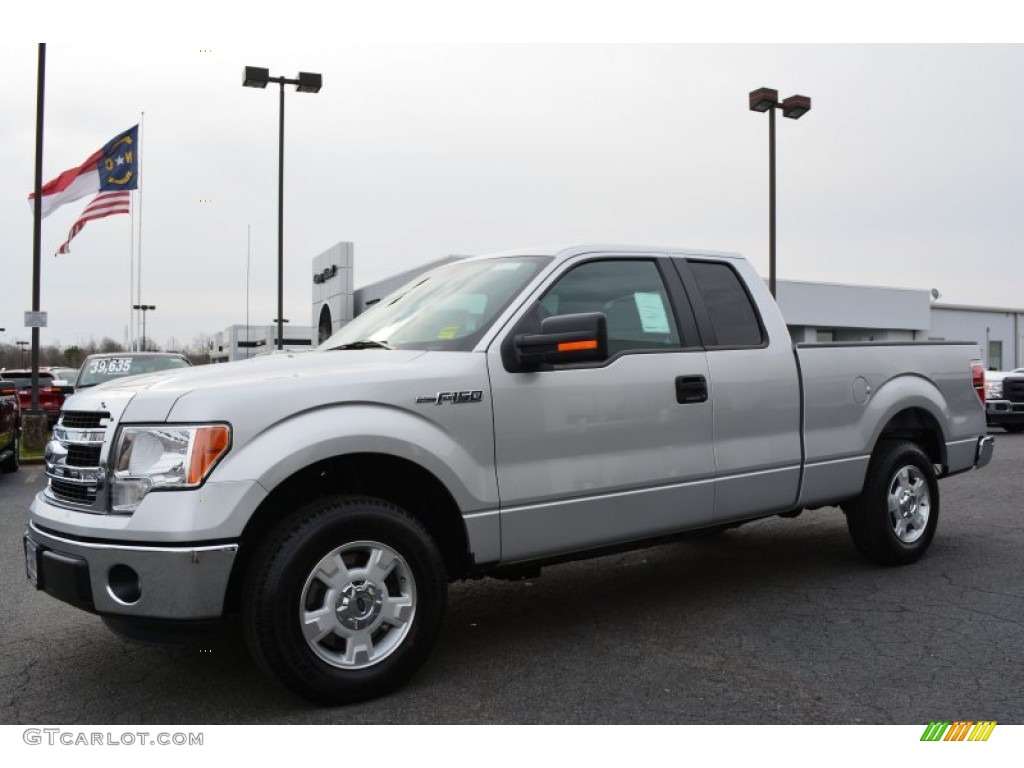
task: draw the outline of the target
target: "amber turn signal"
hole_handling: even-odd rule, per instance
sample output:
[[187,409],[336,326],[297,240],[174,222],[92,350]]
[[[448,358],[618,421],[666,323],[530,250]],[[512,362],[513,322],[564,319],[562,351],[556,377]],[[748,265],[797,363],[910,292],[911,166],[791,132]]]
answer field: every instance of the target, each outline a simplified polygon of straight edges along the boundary
[[557,348],[559,352],[566,352],[584,350],[593,350],[598,348],[598,344],[597,340],[585,340],[583,341],[567,342],[559,343]]
[[189,484],[199,484],[228,447],[230,442],[230,428],[224,425],[216,425],[198,429],[195,434],[187,480]]

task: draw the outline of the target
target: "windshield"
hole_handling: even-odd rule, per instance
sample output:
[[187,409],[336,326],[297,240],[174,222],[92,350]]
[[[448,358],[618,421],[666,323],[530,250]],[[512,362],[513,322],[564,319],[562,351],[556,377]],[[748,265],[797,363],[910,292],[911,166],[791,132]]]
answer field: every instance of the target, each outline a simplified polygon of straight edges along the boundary
[[498,316],[522,289],[551,259],[545,256],[523,256],[453,263],[418,277],[407,285],[383,299],[335,333],[320,346],[318,350],[377,348],[470,351]]
[[189,367],[190,363],[186,359],[178,357],[160,357],[126,354],[113,357],[88,359],[84,362],[75,389],[97,385],[115,379],[133,375],[149,373],[176,368]]

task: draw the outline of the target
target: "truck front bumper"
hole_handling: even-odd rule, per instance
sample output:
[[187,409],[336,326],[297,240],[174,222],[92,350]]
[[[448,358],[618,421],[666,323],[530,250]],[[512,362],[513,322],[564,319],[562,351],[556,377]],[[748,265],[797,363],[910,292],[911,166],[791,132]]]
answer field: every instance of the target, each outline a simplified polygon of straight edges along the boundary
[[37,588],[80,608],[104,615],[123,617],[177,620],[212,619],[222,617],[227,586],[238,547],[235,543],[159,546],[87,541],[47,531],[30,522],[24,540],[27,574]]
[[1024,423],[1024,403],[1005,400],[986,400],[986,416],[988,425],[1002,425],[1008,423]]

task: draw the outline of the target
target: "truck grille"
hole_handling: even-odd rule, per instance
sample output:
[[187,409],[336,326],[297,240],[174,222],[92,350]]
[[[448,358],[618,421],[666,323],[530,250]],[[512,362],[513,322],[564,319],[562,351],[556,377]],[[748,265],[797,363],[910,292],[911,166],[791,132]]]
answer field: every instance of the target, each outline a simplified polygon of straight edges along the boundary
[[97,489],[96,485],[86,485],[50,478],[50,491],[56,498],[78,504],[92,504],[96,501]]
[[1024,402],[1024,377],[1006,377],[1003,381],[1003,393],[1004,399],[1014,402]]
[[67,447],[68,453],[66,461],[66,466],[83,467],[98,467],[100,462],[101,445],[91,445],[69,444]]
[[55,500],[71,504],[90,512],[105,513],[105,472],[102,459],[103,444],[107,436],[110,414],[105,411],[63,411],[46,452],[46,474],[49,480],[47,493]]
[[109,419],[110,414],[106,412],[63,411],[60,420],[61,425],[69,429],[97,429],[103,426],[103,421]]

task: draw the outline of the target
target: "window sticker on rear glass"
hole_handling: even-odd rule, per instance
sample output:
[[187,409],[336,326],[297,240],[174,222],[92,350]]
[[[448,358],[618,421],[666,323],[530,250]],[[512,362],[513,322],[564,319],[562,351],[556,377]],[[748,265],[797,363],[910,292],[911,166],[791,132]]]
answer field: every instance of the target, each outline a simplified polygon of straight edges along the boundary
[[642,328],[645,333],[657,333],[666,334],[670,332],[667,314],[661,295],[655,292],[634,292],[634,298],[641,321]]
[[119,373],[129,373],[132,362],[132,358],[110,358],[94,360],[89,363],[88,373],[112,374]]

